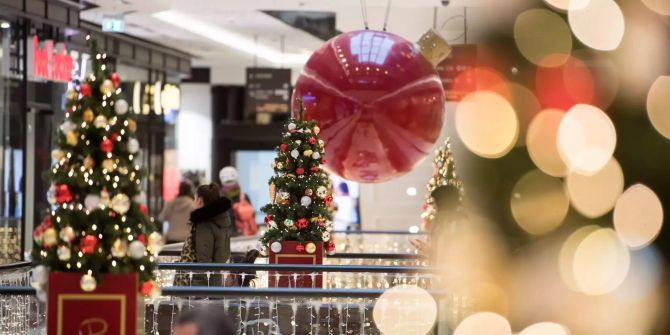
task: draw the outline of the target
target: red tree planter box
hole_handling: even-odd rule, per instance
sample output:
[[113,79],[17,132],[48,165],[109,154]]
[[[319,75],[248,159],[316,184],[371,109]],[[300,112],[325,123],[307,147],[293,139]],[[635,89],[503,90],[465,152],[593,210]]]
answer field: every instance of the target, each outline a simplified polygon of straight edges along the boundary
[[[296,264],[319,265],[323,265],[323,242],[316,243],[316,251],[310,254],[306,251],[297,251],[296,248],[300,243],[297,241],[280,241],[282,247],[280,253],[274,253],[271,249],[269,252],[269,264]],[[269,287],[323,288],[323,284],[322,273],[306,272],[299,272],[282,271],[278,272],[270,272],[268,280]],[[276,275],[280,275],[278,279]]]
[[137,323],[137,295],[138,290],[137,277],[134,273],[121,275],[103,274],[103,282],[93,292],[84,292],[80,287],[80,280],[83,273],[59,272],[49,273],[47,317],[47,335],[101,334],[136,335]]

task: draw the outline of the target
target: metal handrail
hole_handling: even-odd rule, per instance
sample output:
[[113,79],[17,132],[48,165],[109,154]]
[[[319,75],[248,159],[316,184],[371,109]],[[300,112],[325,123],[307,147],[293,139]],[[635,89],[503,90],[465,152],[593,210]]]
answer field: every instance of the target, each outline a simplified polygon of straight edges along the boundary
[[[307,288],[261,288],[239,287],[196,287],[198,286],[185,287],[178,286],[161,288],[162,296],[189,297],[199,296],[204,297],[228,297],[233,296],[237,297],[248,296],[279,297],[286,297],[345,298],[375,298],[380,296],[385,290],[377,289],[329,289]],[[0,288],[0,296],[5,295],[35,295],[36,292],[34,288],[27,286],[5,286]],[[427,291],[432,295],[436,296],[443,295],[444,291]]]
[[27,261],[19,261],[21,262],[17,262],[6,264],[4,264],[0,265],[0,272],[5,271],[7,271],[21,268],[25,267],[29,267],[33,264],[32,263]]
[[389,273],[437,273],[438,269],[429,267],[407,266],[372,266],[350,265],[320,265],[298,264],[256,264],[234,263],[158,263],[159,270],[224,271],[283,271],[306,272],[334,272]]
[[[335,253],[333,254],[324,254],[324,257],[330,258],[357,259],[401,259],[405,260],[408,259],[423,259],[427,258],[424,255],[407,253],[397,253],[399,254],[391,253]],[[164,250],[159,253],[159,256],[180,256],[181,252],[180,250]],[[245,252],[231,252],[232,256],[244,256]]]

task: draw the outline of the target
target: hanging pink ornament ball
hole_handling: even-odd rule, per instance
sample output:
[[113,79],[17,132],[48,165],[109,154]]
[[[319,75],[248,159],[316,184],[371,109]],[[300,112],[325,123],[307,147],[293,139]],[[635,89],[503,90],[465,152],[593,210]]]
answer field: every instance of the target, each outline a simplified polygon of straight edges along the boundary
[[312,54],[296,83],[293,99],[293,115],[297,118],[299,108],[298,99],[303,100],[305,118],[319,121],[320,135],[325,142],[328,169],[346,179],[370,183],[386,181],[402,175],[410,171],[430,153],[440,134],[443,124],[445,95],[441,81],[436,70],[413,43],[399,36],[386,32],[365,30],[345,33],[334,37]]

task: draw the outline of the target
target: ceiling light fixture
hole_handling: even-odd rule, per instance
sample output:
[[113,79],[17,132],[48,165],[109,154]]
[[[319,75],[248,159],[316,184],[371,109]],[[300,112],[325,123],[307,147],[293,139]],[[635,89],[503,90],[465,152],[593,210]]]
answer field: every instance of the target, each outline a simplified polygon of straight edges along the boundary
[[0,23],[0,28],[5,29],[11,28],[10,27],[10,23],[5,21],[4,21]]
[[152,14],[153,17],[157,19],[206,38],[213,41],[246,53],[253,55],[271,62],[275,64],[292,65],[300,65],[305,64],[310,55],[305,54],[283,53],[277,49],[262,45],[249,38],[234,32],[206,23],[201,20],[179,12],[174,10],[167,10]]

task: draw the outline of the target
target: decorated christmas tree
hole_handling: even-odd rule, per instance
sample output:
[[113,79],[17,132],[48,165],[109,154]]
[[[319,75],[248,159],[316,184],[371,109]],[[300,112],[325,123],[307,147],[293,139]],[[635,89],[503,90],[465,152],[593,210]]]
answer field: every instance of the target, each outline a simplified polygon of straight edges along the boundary
[[451,152],[449,139],[447,139],[442,147],[435,151],[435,157],[433,163],[434,172],[427,184],[428,193],[427,193],[423,207],[423,212],[421,216],[424,227],[424,230],[429,230],[435,218],[436,213],[434,200],[431,194],[436,188],[443,186],[450,186],[456,188],[461,197],[463,193],[462,181],[457,176],[454,159]]
[[106,54],[99,52],[92,41],[92,72],[84,81],[73,80],[67,93],[65,118],[56,135],[55,148],[52,152],[53,164],[50,173],[52,185],[47,195],[51,208],[33,234],[34,242],[32,257],[36,267],[33,273],[35,287],[44,293],[48,271],[79,272],[83,274],[80,281],[82,290],[92,292],[101,281],[103,273],[121,274],[128,273],[137,273],[140,292],[145,296],[159,294],[159,290],[154,281],[156,255],[163,246],[163,238],[157,231],[155,224],[147,215],[147,208],[142,202],[140,184],[145,172],[140,166],[139,143],[134,136],[137,130],[135,115],[120,94],[118,74],[113,72],[106,63]]
[[286,241],[299,241],[301,245],[323,241],[328,252],[334,250],[334,244],[331,239],[332,221],[331,206],[333,198],[329,187],[329,176],[320,166],[325,163],[324,150],[324,142],[317,137],[320,131],[316,121],[307,121],[303,119],[303,108],[300,100],[300,119],[290,119],[286,124],[281,143],[276,149],[277,156],[272,164],[275,174],[270,180],[270,188],[271,202],[261,209],[266,214],[265,221],[268,228],[261,240],[264,247],[273,242]]

